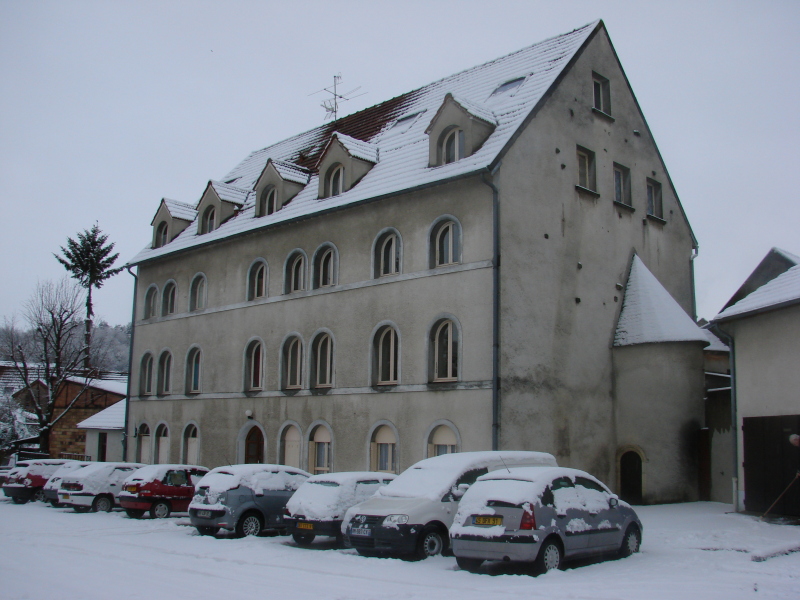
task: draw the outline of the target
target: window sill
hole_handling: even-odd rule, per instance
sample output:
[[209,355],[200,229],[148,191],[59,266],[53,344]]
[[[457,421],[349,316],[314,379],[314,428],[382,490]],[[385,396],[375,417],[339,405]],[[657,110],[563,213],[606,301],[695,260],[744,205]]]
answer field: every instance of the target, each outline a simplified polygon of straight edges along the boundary
[[597,115],[605,119],[610,122],[615,122],[615,118],[609,114],[595,107],[592,107],[592,112]]
[[662,218],[655,215],[649,214],[647,214],[645,219],[653,221],[662,225],[664,225],[668,222],[666,220]]
[[619,208],[624,209],[632,213],[635,212],[635,208],[630,205],[623,203],[617,202],[619,201],[614,200],[613,202],[614,206],[618,207]]
[[600,198],[600,193],[585,187],[576,184],[575,189],[581,194],[593,197],[594,198]]

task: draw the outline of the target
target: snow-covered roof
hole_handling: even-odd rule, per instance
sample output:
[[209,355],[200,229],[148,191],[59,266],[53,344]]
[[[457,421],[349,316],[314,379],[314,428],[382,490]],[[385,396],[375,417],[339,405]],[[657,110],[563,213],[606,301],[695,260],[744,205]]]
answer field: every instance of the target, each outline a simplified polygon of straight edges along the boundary
[[174,200],[164,198],[163,201],[167,209],[172,217],[175,218],[188,221],[194,221],[197,215],[197,211],[192,205]]
[[118,380],[92,379],[87,379],[79,377],[66,377],[67,380],[78,385],[88,385],[88,387],[112,393],[123,396],[127,395],[127,379],[122,381]]
[[702,329],[705,333],[710,343],[704,350],[706,351],[721,352],[728,352],[730,351],[729,347],[725,344],[713,333],[707,328],[703,327]]
[[[381,160],[351,189],[334,197],[318,199],[317,173],[313,174],[304,189],[280,210],[270,215],[255,218],[255,198],[249,197],[239,212],[212,232],[199,235],[196,227],[189,227],[169,243],[159,248],[146,247],[129,262],[134,264],[253,230],[455,178],[489,168],[500,156],[518,130],[601,22],[596,21],[570,32],[548,39],[508,55],[450,76],[372,107],[337,120],[252,153],[221,179],[242,192],[252,191],[268,160],[288,162],[312,170],[335,131],[376,147]],[[449,92],[472,112],[484,119],[493,119],[497,126],[482,146],[472,155],[446,165],[429,168],[428,118],[415,119],[408,127],[394,128],[399,120],[425,111],[432,116],[437,112]],[[503,83],[524,77],[524,82],[509,93],[492,94]]]
[[698,341],[708,344],[709,340],[705,332],[695,323],[646,266],[638,256],[634,255],[615,336],[614,346],[624,346],[647,343]]
[[127,399],[123,399],[77,424],[76,427],[80,429],[124,430]]
[[250,197],[253,192],[250,190],[218,181],[211,180],[208,185],[213,188],[221,200],[242,206]]
[[310,175],[310,171],[292,163],[286,161],[269,159],[282,179],[298,183],[305,186],[308,183]]
[[[338,140],[351,156],[373,163],[378,163],[379,149],[377,145],[368,142],[364,142],[355,138],[339,132],[334,132],[329,143],[326,147],[330,145],[334,139]],[[324,150],[319,160],[325,155]]]
[[800,302],[800,263],[760,287],[728,308],[724,310],[712,320],[718,322],[749,315],[758,312],[775,309]]

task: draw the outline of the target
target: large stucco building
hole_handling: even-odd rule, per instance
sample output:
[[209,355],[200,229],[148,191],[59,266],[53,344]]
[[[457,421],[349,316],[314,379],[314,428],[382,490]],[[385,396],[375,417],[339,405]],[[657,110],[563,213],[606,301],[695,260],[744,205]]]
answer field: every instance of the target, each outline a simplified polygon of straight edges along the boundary
[[560,464],[587,469],[635,500],[666,501],[697,497],[694,439],[703,418],[703,349],[708,339],[695,325],[692,261],[698,247],[664,164],[602,22],[594,23],[436,82],[253,153],[219,181],[210,181],[194,205],[163,199],[153,220],[153,241],[130,262],[138,268],[128,425],[128,457],[216,465],[245,461],[284,462],[316,472],[366,469],[400,471],[424,457],[444,452],[491,449],[540,450],[554,453]]

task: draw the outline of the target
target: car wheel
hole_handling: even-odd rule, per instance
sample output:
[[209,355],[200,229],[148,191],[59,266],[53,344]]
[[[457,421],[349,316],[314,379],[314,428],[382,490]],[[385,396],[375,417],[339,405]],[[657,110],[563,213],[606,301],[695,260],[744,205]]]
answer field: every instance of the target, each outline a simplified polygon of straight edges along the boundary
[[422,531],[418,539],[416,555],[417,559],[424,559],[428,557],[441,554],[445,547],[445,540],[444,536],[439,528],[435,526],[426,526]]
[[91,509],[90,507],[82,506],[74,506],[73,508],[75,512],[80,513],[86,513],[90,511]]
[[34,492],[33,496],[33,500],[36,501],[41,502],[45,502],[46,500],[44,494],[44,492],[42,488],[37,488]]
[[92,504],[92,512],[110,512],[113,508],[113,501],[107,496],[102,496],[96,497]]
[[293,540],[300,546],[308,546],[312,543],[315,538],[315,534],[309,534],[293,533],[292,536]]
[[27,499],[19,497],[12,497],[12,500],[14,504],[18,504],[19,505],[27,503],[28,501]]
[[198,533],[202,536],[213,536],[217,534],[220,528],[212,526],[197,526]]
[[263,519],[260,514],[253,512],[245,514],[238,522],[236,526],[236,532],[241,537],[252,536],[256,536],[260,534],[263,528]]
[[167,518],[171,515],[171,510],[169,504],[164,501],[158,501],[151,506],[150,510],[150,514],[152,518]]
[[59,501],[55,499],[51,499],[50,502],[51,506],[55,508],[59,508],[63,506]]
[[630,525],[627,529],[618,555],[622,557],[627,557],[639,551],[640,547],[641,535],[638,528],[634,525]]
[[483,559],[479,559],[460,557],[456,556],[456,561],[459,567],[463,570],[473,573],[477,572],[484,561]]
[[141,509],[126,509],[126,513],[129,518],[137,519],[141,518],[144,514],[145,511]]
[[534,564],[536,573],[538,574],[545,573],[549,571],[561,568],[561,564],[563,559],[563,552],[560,545],[555,539],[552,538],[545,541],[540,549],[538,556]]

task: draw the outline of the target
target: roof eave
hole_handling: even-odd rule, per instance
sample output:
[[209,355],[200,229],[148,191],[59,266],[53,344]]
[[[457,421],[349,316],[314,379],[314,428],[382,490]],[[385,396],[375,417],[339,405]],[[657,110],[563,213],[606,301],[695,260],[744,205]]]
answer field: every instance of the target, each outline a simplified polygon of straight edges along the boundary
[[723,317],[718,316],[712,319],[711,323],[722,323],[771,312],[796,305],[800,305],[800,298],[795,298],[786,301],[767,306],[761,307],[732,315]]

